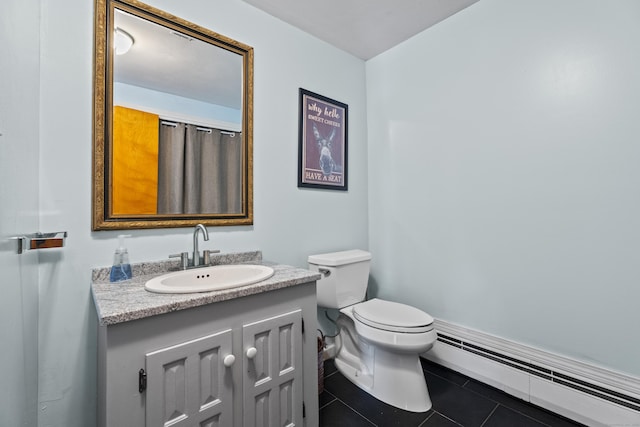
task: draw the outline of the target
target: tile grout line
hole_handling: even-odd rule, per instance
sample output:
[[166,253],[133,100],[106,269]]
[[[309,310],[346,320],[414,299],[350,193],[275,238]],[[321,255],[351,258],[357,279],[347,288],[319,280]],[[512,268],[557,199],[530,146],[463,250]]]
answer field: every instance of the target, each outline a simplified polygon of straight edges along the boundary
[[[493,413],[494,413],[500,403],[466,387],[466,385],[470,383],[471,379],[467,378],[464,384],[460,385],[455,382],[436,373],[422,366],[423,373],[429,372],[428,373],[437,377],[455,386],[465,390],[485,399],[490,402],[495,403],[495,406],[489,415],[484,421],[480,427],[482,427]],[[434,410],[436,412],[440,415],[449,420],[459,425],[462,425],[442,414]]]
[[497,403],[496,404],[492,411],[491,412],[483,422],[480,426],[481,427],[483,427],[495,412],[500,405],[501,404]]
[[335,401],[336,399],[337,401],[337,397],[331,393],[326,390],[323,390],[323,393],[326,393],[333,397],[334,398],[330,401],[321,406],[319,405],[318,411],[319,409],[319,411]]
[[464,427],[463,425],[456,421],[452,419],[440,412],[433,410],[433,412],[438,414],[445,419],[453,423],[462,427]]
[[[426,372],[437,377],[446,381],[458,387],[464,388],[463,387],[471,380],[467,379],[463,385],[460,385],[449,379],[422,367],[423,374]],[[428,380],[427,382],[427,387],[428,385]]]
[[435,413],[437,413],[433,410],[432,410],[430,415],[418,425],[418,427],[422,427],[433,415]]
[[372,425],[377,427],[379,426],[363,415],[358,411],[353,408],[345,402],[339,398],[337,397],[335,399],[344,405],[352,411],[364,419]]

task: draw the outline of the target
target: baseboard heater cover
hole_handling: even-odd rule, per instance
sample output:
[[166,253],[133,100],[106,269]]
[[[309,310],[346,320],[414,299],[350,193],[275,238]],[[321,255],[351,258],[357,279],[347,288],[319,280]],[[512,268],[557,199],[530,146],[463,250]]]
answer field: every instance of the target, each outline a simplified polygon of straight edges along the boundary
[[453,334],[440,332],[438,326],[436,328],[439,342],[493,361],[538,377],[551,382],[591,395],[625,407],[640,412],[640,398],[597,384],[582,379],[530,361],[522,360],[504,353],[455,336]]

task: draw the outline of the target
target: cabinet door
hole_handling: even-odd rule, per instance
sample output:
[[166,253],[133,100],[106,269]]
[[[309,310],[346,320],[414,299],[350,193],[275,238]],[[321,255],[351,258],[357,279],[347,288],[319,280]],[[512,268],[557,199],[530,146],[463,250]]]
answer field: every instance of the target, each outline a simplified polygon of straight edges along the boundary
[[273,427],[302,426],[302,397],[303,393],[302,376],[302,318],[301,309],[243,326],[243,356],[244,378],[243,383],[244,427]]
[[191,426],[207,427],[228,426],[233,425],[232,414],[232,371],[224,365],[224,358],[232,353],[232,330],[228,329],[221,332],[146,354],[147,385],[146,398],[146,427],[159,427],[170,426],[174,427]]

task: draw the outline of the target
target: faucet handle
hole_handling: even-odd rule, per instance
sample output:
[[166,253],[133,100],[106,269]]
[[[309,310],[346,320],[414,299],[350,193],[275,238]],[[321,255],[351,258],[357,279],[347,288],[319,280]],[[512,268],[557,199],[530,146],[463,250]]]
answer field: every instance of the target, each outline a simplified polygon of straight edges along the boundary
[[220,253],[220,250],[204,250],[203,253],[203,264],[206,265],[211,265],[211,259],[210,255],[216,253]]
[[203,265],[207,266],[211,265],[211,259],[210,255],[213,253],[218,253],[221,251],[219,250],[204,250],[203,253]]
[[186,270],[188,266],[189,262],[188,252],[182,252],[179,254],[175,254],[169,255],[169,258],[180,258],[181,266],[182,270]]

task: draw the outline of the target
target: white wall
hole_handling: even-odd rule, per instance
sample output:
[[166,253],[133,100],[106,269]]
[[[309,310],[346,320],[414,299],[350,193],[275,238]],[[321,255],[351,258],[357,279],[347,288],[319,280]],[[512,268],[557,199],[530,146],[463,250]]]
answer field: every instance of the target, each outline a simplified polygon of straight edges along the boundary
[[640,167],[640,78],[640,2],[629,0],[606,2],[598,0],[484,0],[366,63],[368,100],[370,248],[374,254],[372,285],[382,297],[415,304],[438,318],[619,371],[640,375],[640,345],[636,328],[640,321]]
[[[0,285],[1,289],[0,302],[0,366],[4,367],[0,388],[0,426],[31,426],[37,424],[38,366],[38,256],[35,250],[18,255],[17,244],[11,237],[37,232],[39,223],[38,202],[38,171],[37,156],[39,144],[39,88],[38,83],[40,48],[39,35],[40,31],[39,0],[5,0],[0,5]],[[29,85],[18,84],[29,80]]]
[[[309,253],[368,245],[367,207],[367,167],[364,62],[327,45],[263,13],[239,0],[216,2],[197,0],[182,2],[154,0],[146,3],[255,47],[254,114],[254,227],[209,228],[210,239],[203,247],[220,249],[225,252],[260,248],[266,259],[304,267]],[[40,389],[39,426],[87,427],[95,424],[96,319],[90,292],[90,268],[111,264],[117,232],[91,232],[92,68],[93,8],[91,1],[61,0],[54,2],[42,2],[41,111],[40,183],[41,227],[43,231],[67,230],[69,235],[65,249],[42,252],[40,275]],[[305,88],[348,104],[350,108],[349,139],[349,192],[302,190],[297,189],[298,115],[298,87]],[[131,262],[165,259],[169,253],[190,249],[192,230],[188,229],[132,230],[128,244]]]
[[162,118],[168,118],[198,125],[224,123],[230,126],[218,129],[241,131],[242,127],[242,110],[230,108],[193,99],[171,94],[167,92],[161,92],[138,86],[114,82],[113,89],[113,105],[126,107],[157,114]]

